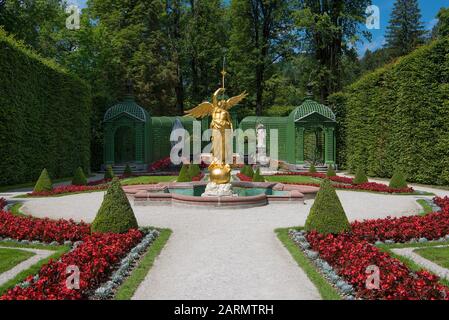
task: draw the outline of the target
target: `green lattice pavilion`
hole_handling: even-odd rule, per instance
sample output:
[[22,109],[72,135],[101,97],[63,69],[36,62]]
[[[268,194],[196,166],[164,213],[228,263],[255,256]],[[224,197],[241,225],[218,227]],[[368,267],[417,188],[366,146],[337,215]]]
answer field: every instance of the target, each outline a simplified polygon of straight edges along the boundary
[[[104,147],[104,165],[122,165],[131,163],[142,168],[155,161],[169,156],[172,145],[170,141],[170,135],[177,118],[181,122],[184,128],[192,135],[194,118],[184,117],[153,117],[143,108],[136,103],[131,95],[127,95],[123,101],[116,104],[107,111],[104,117],[105,138]],[[302,165],[307,162],[320,163],[326,165],[334,165],[336,157],[336,140],[335,136],[336,122],[336,117],[330,108],[307,98],[301,105],[297,107],[286,117],[258,117],[254,116],[246,117],[238,124],[234,109],[233,115],[234,127],[244,130],[253,129],[262,126],[267,132],[266,143],[267,154],[270,155],[270,129],[278,129],[278,148],[279,160],[284,161],[290,164]],[[201,120],[201,130],[203,131],[209,128],[209,118]]]

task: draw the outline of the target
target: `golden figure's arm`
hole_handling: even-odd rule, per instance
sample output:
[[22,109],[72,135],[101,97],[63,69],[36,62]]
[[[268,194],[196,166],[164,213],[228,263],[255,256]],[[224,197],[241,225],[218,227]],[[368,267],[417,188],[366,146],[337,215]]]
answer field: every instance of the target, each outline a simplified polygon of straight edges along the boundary
[[234,106],[240,102],[248,96],[248,95],[245,90],[245,92],[244,92],[238,96],[236,96],[231,98],[226,101],[226,109],[229,110]]
[[186,116],[191,116],[195,118],[203,118],[212,114],[212,112],[214,109],[214,105],[209,102],[204,102],[202,103],[196,107],[190,110],[185,111]]

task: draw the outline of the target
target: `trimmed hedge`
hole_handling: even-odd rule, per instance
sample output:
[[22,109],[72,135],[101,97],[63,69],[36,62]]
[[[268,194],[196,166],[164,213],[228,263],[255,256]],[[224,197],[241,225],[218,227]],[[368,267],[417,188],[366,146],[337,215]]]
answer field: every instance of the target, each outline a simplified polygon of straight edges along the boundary
[[41,173],[37,181],[33,190],[35,192],[47,192],[52,191],[53,188],[51,179],[47,170],[47,169],[44,168]]
[[322,234],[338,234],[352,230],[350,224],[336,192],[329,179],[324,179],[320,186],[320,190],[317,195],[306,221],[305,228],[306,231],[316,231]]
[[75,172],[74,176],[72,180],[72,185],[79,186],[83,186],[87,185],[88,182],[86,177],[81,167],[79,167]]
[[401,170],[397,170],[394,174],[390,181],[389,186],[390,188],[397,189],[403,189],[408,188],[408,186],[405,175],[403,174]]
[[112,179],[116,176],[115,175],[114,173],[111,165],[107,165],[105,171],[104,176],[104,180],[107,180]]
[[192,180],[192,178],[189,173],[189,165],[187,164],[183,164],[179,173],[177,180],[177,182],[191,182]]
[[410,182],[433,184],[449,184],[449,98],[449,38],[443,38],[420,48],[409,55],[399,59],[395,62],[364,76],[358,81],[341,92],[330,97],[330,101],[340,118],[339,141],[345,142],[338,145],[340,164],[347,168],[357,168],[363,165],[369,176],[391,177],[397,167],[404,168],[404,173]]
[[131,206],[127,197],[121,186],[120,180],[118,178],[114,178],[105,196],[101,206],[91,227],[91,232],[106,233],[125,233],[132,229],[138,229],[138,224]]
[[252,179],[253,182],[265,182],[265,178],[261,175],[260,168],[258,168],[255,172]]
[[88,173],[90,154],[90,111],[91,106],[90,89],[84,82],[69,74],[53,62],[42,58],[13,39],[0,28],[0,173],[0,185],[9,185],[29,182],[37,179],[43,167],[47,168],[54,178],[70,177],[73,173],[73,168],[82,167]]
[[353,184],[357,185],[366,183],[369,181],[367,175],[366,177],[365,170],[362,168],[358,168],[360,169],[357,169],[355,177],[353,180]]

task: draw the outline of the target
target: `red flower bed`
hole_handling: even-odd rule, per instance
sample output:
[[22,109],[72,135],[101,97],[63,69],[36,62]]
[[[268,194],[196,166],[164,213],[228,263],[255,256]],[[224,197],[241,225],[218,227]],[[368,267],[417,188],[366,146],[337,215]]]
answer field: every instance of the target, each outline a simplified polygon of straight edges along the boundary
[[252,178],[245,175],[241,173],[237,173],[237,175],[236,175],[241,181],[246,182],[252,182]]
[[436,198],[434,201],[442,208],[441,212],[429,214],[425,216],[415,216],[396,218],[392,218],[373,220],[368,220],[361,222],[356,222],[352,223],[352,232],[354,236],[372,242],[378,241],[393,240],[396,242],[406,242],[412,239],[426,238],[429,240],[436,240],[449,234],[449,198]]
[[[31,284],[26,288],[22,288],[18,286],[10,290],[0,298],[0,300],[75,300],[87,298],[89,292],[99,286],[102,282],[106,281],[115,264],[119,262],[133,247],[139,243],[143,236],[141,232],[136,230],[131,230],[125,234],[95,234],[85,237],[82,244],[73,251],[62,256],[60,261],[52,261],[42,267],[39,273],[39,279],[33,282],[33,275],[27,279]],[[77,266],[80,271],[80,286],[79,290],[67,289],[66,280],[69,275],[66,270],[70,266]]]
[[49,243],[55,241],[62,243],[67,240],[74,241],[78,241],[90,234],[90,225],[83,223],[78,224],[71,220],[60,220],[56,221],[47,219],[41,219],[29,217],[18,217],[11,214],[11,213],[2,211],[0,214],[0,236],[7,237],[19,240],[39,241]]
[[205,174],[203,173],[201,173],[201,174],[197,176],[192,178],[192,181],[200,181],[204,178]]
[[172,164],[170,157],[168,157],[163,159],[162,159],[155,162],[148,167],[148,171],[151,172],[155,172],[163,170],[168,169]]
[[71,193],[94,191],[106,190],[108,187],[108,185],[103,183],[101,184],[96,185],[78,186],[73,185],[61,186],[55,187],[52,191],[38,192],[34,192],[28,193],[28,196],[43,197],[52,196]]
[[[439,278],[425,271],[414,273],[406,266],[398,260],[391,257],[386,253],[380,252],[377,248],[366,241],[361,240],[357,237],[348,234],[338,235],[322,235],[315,232],[311,232],[306,236],[312,248],[320,254],[321,258],[328,262],[335,270],[342,277],[354,287],[358,298],[369,299],[408,300],[418,300],[449,299],[449,288],[438,283]],[[367,288],[366,283],[368,277],[366,271],[368,267],[373,265],[378,267],[380,271],[380,281],[378,289],[371,290]]]
[[0,198],[0,211],[4,209],[6,207],[7,203],[6,199],[4,198]]

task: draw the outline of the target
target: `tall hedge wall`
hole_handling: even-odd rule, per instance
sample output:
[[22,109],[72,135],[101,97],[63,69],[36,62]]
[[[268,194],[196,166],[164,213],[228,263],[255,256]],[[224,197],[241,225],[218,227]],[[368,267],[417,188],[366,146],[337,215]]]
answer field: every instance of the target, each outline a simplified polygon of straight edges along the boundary
[[43,59],[7,35],[0,29],[0,185],[7,185],[35,181],[38,177],[43,168],[47,168],[52,178],[65,177],[70,177],[78,166],[88,169],[90,153],[90,109],[91,103],[89,87],[82,81],[70,75],[59,67],[53,62]]
[[421,48],[391,64],[365,76],[342,92],[331,97],[330,101],[336,111],[340,115],[339,158],[341,164],[347,168],[354,170],[362,165],[370,176],[391,177],[397,166],[406,173],[409,181],[422,183],[445,184],[449,183],[449,39],[441,39]]

